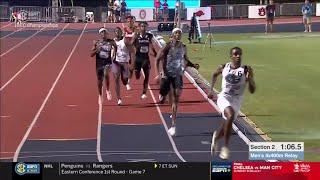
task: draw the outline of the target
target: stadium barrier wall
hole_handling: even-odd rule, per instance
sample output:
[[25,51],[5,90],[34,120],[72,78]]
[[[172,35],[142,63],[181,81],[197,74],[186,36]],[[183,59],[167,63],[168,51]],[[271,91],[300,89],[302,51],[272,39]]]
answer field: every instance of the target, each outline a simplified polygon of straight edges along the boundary
[[5,21],[10,19],[10,15],[9,6],[7,5],[0,5],[0,21]]
[[21,14],[21,18],[23,21],[32,22],[66,22],[68,18],[69,23],[70,22],[75,22],[84,21],[85,19],[85,12],[86,12],[84,7],[79,7],[75,6],[71,7],[48,7],[28,6],[14,6],[10,8],[10,14],[14,12],[18,12]]
[[[62,13],[69,14],[74,14],[74,22],[84,21],[86,11],[90,11],[94,12],[96,22],[106,22],[107,8],[105,7],[48,7],[26,6],[16,6],[10,7],[5,4],[0,4],[0,21],[9,20],[11,13],[22,10],[27,21],[37,21],[54,22],[65,21],[66,17],[61,18]],[[226,19],[239,18],[250,18],[249,15],[249,6],[256,6],[253,4],[227,4],[225,5],[214,5],[207,7],[202,7],[199,9],[207,9],[204,11],[211,11],[205,14],[205,19],[208,19],[207,15],[211,13],[211,19],[217,19],[222,18]],[[276,16],[301,16],[301,8],[304,3],[285,3],[281,4],[275,4],[276,8],[275,13]],[[320,16],[320,10],[319,3],[313,3],[313,15]],[[189,19],[188,15],[188,9],[183,9],[182,14],[182,20]],[[174,16],[174,9],[169,9],[169,21],[173,21],[172,16]],[[131,13],[131,9],[127,9],[127,14]],[[147,15],[146,18],[151,20],[149,15]],[[160,10],[160,18],[162,14]],[[202,20],[202,17],[199,18]],[[257,18],[261,18],[260,16]],[[139,13],[140,16],[140,10]]]
[[154,9],[146,8],[144,9],[132,9],[131,11],[131,15],[135,17],[137,21],[153,21],[154,17]]

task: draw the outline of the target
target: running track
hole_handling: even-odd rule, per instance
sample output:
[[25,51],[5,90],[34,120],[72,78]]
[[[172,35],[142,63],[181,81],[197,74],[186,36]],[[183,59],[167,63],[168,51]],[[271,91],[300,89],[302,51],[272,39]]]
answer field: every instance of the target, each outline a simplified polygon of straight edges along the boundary
[[[92,45],[92,41],[98,38],[96,30],[104,24],[59,24],[59,28],[36,29],[16,28],[11,24],[1,22],[1,127],[1,142],[0,161],[119,161],[123,162],[148,161],[221,161],[217,157],[213,159],[209,153],[212,133],[220,124],[222,119],[213,105],[208,102],[194,85],[186,77],[180,105],[177,125],[178,136],[171,138],[166,131],[170,126],[170,107],[166,105],[160,105],[156,103],[158,95],[158,85],[152,80],[155,75],[153,66],[150,85],[147,100],[140,100],[142,85],[142,80],[132,79],[132,91],[126,91],[122,86],[123,106],[117,106],[115,98],[110,101],[105,100],[103,106],[98,105],[95,70],[95,60],[89,57],[89,50]],[[231,140],[231,160],[247,160],[248,154],[248,148],[245,142],[234,131]],[[115,96],[113,82],[111,86],[113,96]]]

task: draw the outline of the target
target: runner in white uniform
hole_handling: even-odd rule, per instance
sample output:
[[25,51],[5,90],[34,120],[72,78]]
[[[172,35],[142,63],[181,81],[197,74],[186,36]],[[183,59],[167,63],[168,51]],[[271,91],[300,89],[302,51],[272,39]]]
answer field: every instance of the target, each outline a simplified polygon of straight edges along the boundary
[[115,80],[115,87],[116,93],[118,100],[118,105],[122,105],[122,102],[120,94],[120,76],[122,82],[125,87],[128,83],[129,71],[129,66],[130,54],[128,48],[127,48],[130,42],[125,38],[122,36],[122,32],[121,28],[117,27],[115,31],[116,35],[115,41],[117,46],[116,57],[114,61],[113,60],[112,70],[114,74]]
[[240,109],[243,98],[244,91],[247,83],[249,88],[250,93],[254,93],[256,88],[255,83],[253,76],[253,69],[249,66],[241,66],[241,59],[242,51],[240,47],[235,47],[230,50],[230,55],[232,62],[219,66],[217,70],[213,74],[211,87],[211,91],[208,96],[209,98],[213,98],[213,88],[218,76],[222,73],[222,91],[218,95],[217,104],[221,112],[224,119],[227,119],[223,123],[218,132],[214,131],[212,138],[211,152],[214,154],[214,151],[217,149],[216,144],[217,140],[224,135],[225,145],[221,148],[220,157],[222,159],[229,159],[229,152],[228,145],[231,133],[233,120],[236,118]]

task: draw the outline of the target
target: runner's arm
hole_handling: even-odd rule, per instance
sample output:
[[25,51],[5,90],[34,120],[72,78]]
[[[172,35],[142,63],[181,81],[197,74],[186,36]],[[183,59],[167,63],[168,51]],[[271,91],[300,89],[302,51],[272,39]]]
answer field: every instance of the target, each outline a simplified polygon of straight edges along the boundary
[[249,87],[248,85],[249,92],[253,94],[256,90],[256,85],[254,80],[254,76],[253,69],[252,70],[251,66],[247,66],[246,77],[246,82],[247,80]]
[[163,61],[164,55],[163,51],[165,48],[165,47],[161,49],[160,50],[156,57],[156,66],[157,72],[159,75],[160,71],[160,61]]
[[117,46],[114,40],[112,43],[111,57],[111,58],[113,62],[116,58]]
[[213,88],[216,82],[217,78],[222,72],[225,65],[223,64],[221,65],[219,65],[216,71],[213,72],[211,83],[210,90],[209,95],[208,93],[208,98],[212,99],[211,98],[213,97],[214,91],[213,93]]
[[93,57],[95,56],[98,51],[97,45],[97,41],[93,41],[93,46],[91,50],[90,56]]
[[152,34],[151,42],[150,43],[150,47],[152,51],[154,56],[156,57],[157,55],[157,51],[156,53],[155,47],[153,43],[157,42],[156,41],[154,36]]
[[196,69],[199,69],[200,65],[199,67],[199,64],[195,63],[197,64],[192,63],[189,58],[187,54],[187,50],[185,46],[185,53],[184,58],[186,62],[185,65],[186,63],[186,67],[192,67]]

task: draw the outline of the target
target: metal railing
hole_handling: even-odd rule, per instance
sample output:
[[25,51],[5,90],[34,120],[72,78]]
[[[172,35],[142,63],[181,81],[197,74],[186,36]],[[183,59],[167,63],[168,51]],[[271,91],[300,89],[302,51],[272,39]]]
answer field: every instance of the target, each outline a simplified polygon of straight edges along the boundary
[[[27,21],[37,21],[54,22],[69,21],[74,22],[85,21],[85,15],[86,11],[90,11],[94,12],[95,17],[96,21],[106,22],[107,8],[105,7],[55,7],[48,7],[26,6],[16,6],[10,7],[7,5],[0,5],[0,20],[9,20],[11,12],[17,12],[22,11]],[[237,18],[248,18],[248,7],[255,4],[226,4],[224,5],[214,5],[210,6],[212,10],[212,19],[219,18],[224,18],[228,19]],[[281,4],[275,4],[276,8],[275,15],[278,16],[301,16],[301,9],[304,3],[285,3]],[[313,7],[313,13],[315,16],[316,10],[316,3],[312,3]],[[126,12],[130,15],[130,9]]]
[[237,18],[248,17],[248,7],[255,4],[236,4],[232,5],[228,4],[229,5],[215,5],[211,6],[212,10],[212,19],[217,18],[229,18],[227,19]]
[[[301,9],[304,3],[286,3],[278,5],[280,6],[280,15],[285,16],[295,16],[303,14],[301,13]],[[313,13],[314,16],[316,12],[316,3],[312,3]]]
[[85,15],[86,11],[84,7],[80,7],[72,6],[74,7],[69,6],[71,7],[50,7],[46,8],[46,17],[47,21],[52,22],[80,22],[80,21],[84,22],[85,20]]
[[10,14],[14,12],[20,12],[22,16],[22,20],[29,22],[37,22],[35,21],[41,22],[39,21],[46,22],[64,22],[68,21],[71,22],[75,22],[84,21],[85,19],[85,12],[86,12],[84,7],[75,7],[77,6],[69,7],[48,7],[26,6],[12,6],[14,7],[10,7]]
[[36,6],[12,6],[14,7],[10,7],[10,14],[14,12],[19,12],[21,15],[22,20],[25,21],[30,22],[41,21],[43,17],[44,14],[45,16],[45,8]]
[[7,5],[0,5],[0,20],[2,21],[9,20],[10,19],[10,15],[9,6]]

